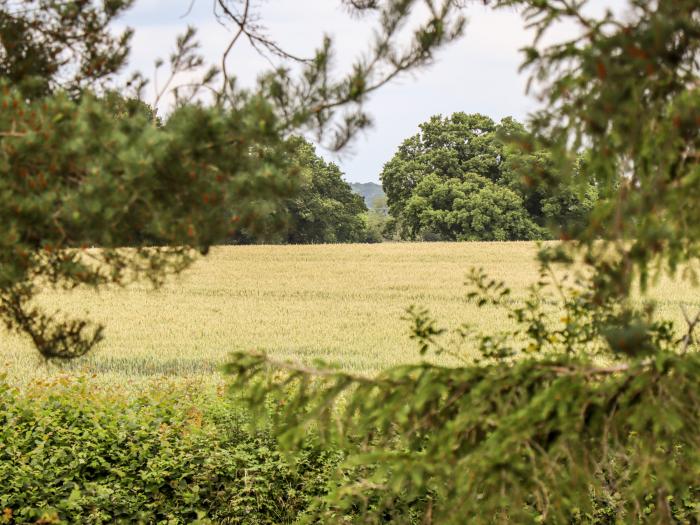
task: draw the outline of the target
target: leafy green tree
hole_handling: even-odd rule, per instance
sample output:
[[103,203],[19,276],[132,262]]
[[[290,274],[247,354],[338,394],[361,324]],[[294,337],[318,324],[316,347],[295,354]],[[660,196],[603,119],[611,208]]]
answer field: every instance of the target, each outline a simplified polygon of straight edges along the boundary
[[[501,305],[514,321],[515,329],[473,335],[465,324],[449,335],[425,310],[411,309],[412,334],[422,352],[448,353],[462,363],[451,367],[426,363],[389,369],[374,378],[358,377],[299,364],[276,363],[275,377],[265,355],[240,355],[230,367],[255,408],[271,398],[285,404],[277,422],[281,441],[293,447],[311,426],[319,425],[328,440],[346,447],[349,465],[363,464],[365,473],[353,483],[344,483],[342,468],[337,475],[339,487],[318,503],[316,519],[340,523],[350,510],[362,509],[364,523],[409,523],[409,509],[420,512],[423,523],[698,523],[700,519],[700,398],[700,358],[695,331],[700,318],[684,312],[688,326],[684,334],[657,316],[652,302],[632,298],[636,284],[644,292],[649,276],[678,272],[692,281],[700,244],[697,191],[700,100],[700,4],[695,0],[668,2],[628,1],[624,14],[590,12],[585,3],[562,0],[502,0],[495,7],[518,7],[537,35],[533,45],[525,49],[525,64],[545,103],[527,126],[533,134],[519,145],[526,155],[545,148],[555,169],[539,172],[566,187],[580,170],[579,159],[585,154],[584,174],[594,174],[599,195],[584,226],[571,242],[545,245],[539,254],[541,274],[524,301],[515,301],[507,287],[475,269],[469,276],[470,298],[479,305]],[[547,44],[540,36],[565,23],[569,40]],[[477,361],[459,350],[466,347],[479,353]]]
[[[458,0],[434,2],[430,11],[416,14],[417,0],[393,0],[343,3],[354,13],[376,12],[377,30],[369,51],[356,61],[347,75],[331,75],[333,44],[328,37],[311,58],[295,57],[261,31],[255,7],[250,1],[216,0],[213,15],[234,31],[219,68],[206,69],[191,27],[178,39],[168,64],[158,60],[155,69],[170,68],[168,79],[158,87],[152,110],[137,101],[147,80],[136,73],[125,86],[116,85],[116,75],[124,68],[129,54],[130,30],[114,36],[110,24],[133,4],[133,0],[111,0],[100,3],[83,0],[0,0],[0,257],[0,317],[8,328],[28,336],[43,356],[65,358],[84,354],[102,338],[102,327],[44,312],[33,299],[44,285],[69,289],[79,286],[100,287],[146,278],[155,285],[191,264],[195,249],[201,252],[241,230],[251,233],[279,231],[285,226],[280,209],[300,186],[300,172],[291,160],[294,150],[287,138],[294,133],[310,133],[334,148],[341,148],[371,120],[362,107],[369,95],[403,72],[429,63],[435,50],[460,36],[463,25]],[[239,88],[227,67],[228,54],[242,40],[278,63],[247,91]],[[161,121],[155,115],[168,93],[175,99],[171,112]],[[182,72],[200,80],[178,86],[176,79]],[[401,30],[409,24],[413,34],[407,42]]]
[[342,173],[336,164],[327,162],[317,155],[313,146],[305,141],[300,141],[294,155],[294,161],[300,166],[302,177],[299,194],[294,198],[287,201],[287,211],[289,215],[289,223],[285,236],[285,241],[291,243],[324,243],[347,242],[364,242],[368,235],[363,217],[367,209],[361,196],[354,193],[349,185],[342,177]]
[[570,172],[566,172],[566,178],[558,171],[550,152],[541,150],[530,153],[519,150],[517,144],[507,146],[514,152],[506,157],[504,170],[507,176],[506,186],[522,197],[524,206],[528,214],[538,225],[546,227],[555,238],[570,239],[587,226],[590,214],[600,198],[599,187],[593,175],[584,171],[585,167],[584,154],[576,158]]
[[[317,154],[313,145],[301,137],[293,137],[289,140],[290,156],[290,164],[299,171],[299,186],[296,192],[284,199],[280,209],[272,212],[277,221],[269,221],[272,227],[254,232],[244,229],[236,232],[228,241],[243,244],[263,242],[273,242],[289,244],[363,242],[369,238],[365,216],[367,209],[361,196],[354,193],[336,164],[327,162]],[[280,220],[285,224],[281,227],[277,224]]]
[[425,176],[435,174],[444,179],[460,179],[467,173],[473,173],[494,182],[499,182],[501,178],[502,145],[497,139],[497,124],[486,116],[475,114],[456,113],[447,119],[436,115],[419,126],[421,131],[403,142],[394,156],[384,167],[381,176],[382,185],[387,196],[390,213],[395,217],[400,216],[416,187]]
[[[388,199],[390,214],[401,223],[404,235],[410,238],[437,237],[446,240],[540,239],[547,233],[536,225],[552,227],[550,231],[563,232],[585,222],[597,195],[597,188],[591,179],[581,174],[564,185],[554,172],[556,167],[545,149],[525,151],[517,146],[518,140],[526,134],[526,127],[508,116],[498,124],[484,115],[456,113],[448,118],[437,116],[420,125],[420,133],[404,141],[395,155],[384,167],[381,177]],[[488,214],[477,204],[484,199],[445,199],[444,189],[432,197],[426,195],[427,189],[444,188],[431,182],[421,186],[423,179],[436,177],[452,187],[475,176],[483,180],[479,188],[488,182],[491,193],[498,192],[503,199],[503,209],[509,209],[514,203],[512,192],[516,193],[521,202],[513,218],[514,224],[505,229],[498,213]],[[470,219],[458,220],[457,216],[465,217],[471,215],[477,217],[477,228],[472,227]],[[497,223],[485,224],[489,217]],[[446,208],[457,205],[458,209]]]
[[461,178],[442,179],[434,174],[424,177],[418,184],[407,202],[402,216],[404,223],[412,237],[428,239],[470,241],[478,240],[491,241],[524,240],[541,238],[547,233],[538,227],[527,214],[520,196],[508,188],[494,183],[484,177],[468,172]]
[[635,278],[640,277],[644,286],[649,274],[658,271],[675,271],[679,262],[697,259],[698,233],[697,207],[687,203],[695,202],[698,191],[693,179],[698,169],[698,136],[699,94],[697,89],[699,40],[697,34],[699,5],[689,0],[672,2],[628,2],[629,21],[609,12],[597,18],[554,1],[528,7],[528,2],[503,2],[507,5],[527,6],[526,15],[539,31],[546,31],[560,20],[574,21],[585,34],[548,47],[531,47],[526,50],[525,68],[531,70],[534,77],[551,79],[538,87],[547,103],[531,120],[532,138],[526,148],[547,145],[564,178],[571,175],[582,146],[586,148],[586,172],[594,174],[603,199],[595,206],[585,232],[578,236],[592,255],[601,236],[610,240],[606,247],[616,254],[616,262],[607,266],[608,278],[619,283],[616,292],[626,295]]
[[[192,259],[192,246],[205,253],[208,246],[230,233],[238,224],[255,229],[263,206],[274,207],[297,185],[286,156],[284,142],[275,130],[275,113],[259,98],[252,98],[236,109],[221,113],[197,106],[182,106],[159,128],[143,112],[115,120],[110,106],[87,92],[75,101],[62,92],[36,101],[24,99],[21,92],[4,83],[0,97],[0,126],[7,131],[0,148],[3,175],[0,186],[4,204],[0,210],[4,228],[0,288],[0,312],[8,327],[27,334],[46,357],[64,357],[84,353],[101,338],[101,327],[90,328],[84,320],[63,320],[43,313],[31,300],[45,282],[68,289],[81,285],[97,287],[110,283],[121,284],[144,276],[159,285],[167,274],[185,268]],[[230,141],[235,136],[246,136],[250,143]]]
[[0,66],[0,75],[8,85],[21,88],[24,95],[32,100],[62,89],[73,95],[77,95],[87,88],[102,86],[125,64],[129,50],[128,43],[133,33],[130,29],[115,37],[108,29],[109,24],[133,4],[135,0],[111,0],[98,7],[92,1],[28,0],[20,3],[9,0],[1,0],[0,5],[0,40],[3,50]]

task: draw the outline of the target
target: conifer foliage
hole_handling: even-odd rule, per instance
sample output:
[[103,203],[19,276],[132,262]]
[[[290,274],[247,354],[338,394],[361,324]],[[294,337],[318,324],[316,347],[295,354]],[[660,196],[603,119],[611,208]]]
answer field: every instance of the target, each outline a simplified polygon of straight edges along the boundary
[[[318,504],[317,514],[325,523],[341,522],[350,509],[362,509],[364,523],[409,523],[417,509],[423,523],[696,523],[700,522],[699,361],[694,330],[699,318],[686,311],[687,331],[659,318],[651,301],[631,299],[636,284],[643,293],[650,277],[671,272],[693,280],[700,237],[697,232],[700,108],[700,4],[693,0],[625,2],[624,11],[596,13],[584,0],[515,0],[490,3],[496,7],[517,7],[536,34],[536,42],[525,50],[525,68],[532,72],[531,86],[545,101],[544,109],[535,113],[529,124],[532,134],[515,143],[526,153],[548,148],[553,168],[539,173],[550,184],[571,184],[584,146],[588,151],[586,172],[594,174],[602,196],[590,210],[590,220],[567,242],[542,246],[539,256],[542,274],[524,301],[514,300],[506,285],[475,269],[469,276],[469,299],[479,305],[500,304],[515,322],[517,328],[500,333],[472,334],[467,323],[449,334],[426,310],[411,308],[412,333],[421,351],[448,354],[460,364],[449,367],[426,363],[389,369],[375,378],[356,377],[318,366],[271,362],[263,355],[238,355],[230,367],[239,387],[247,386],[252,407],[273,399],[287,409],[277,420],[281,442],[294,447],[309,427],[321,428],[329,442],[340,443],[348,453],[347,466],[362,464],[364,476],[349,483],[340,468],[337,488]],[[564,21],[570,40],[546,44],[542,36]]]
[[[434,50],[458,37],[463,25],[456,0],[433,3],[431,11],[413,18],[417,1],[395,0],[344,5],[355,13],[374,12],[378,27],[370,50],[356,61],[347,75],[332,73],[333,41],[326,39],[310,59],[295,57],[262,32],[251,0],[217,0],[212,15],[234,30],[230,45],[223,52],[222,68],[206,68],[192,27],[178,38],[168,64],[158,61],[155,69],[170,68],[169,80],[157,87],[152,109],[140,101],[146,79],[135,73],[125,87],[118,84],[115,75],[124,68],[129,52],[130,31],[114,36],[110,24],[134,3],[130,0],[31,0],[24,2],[0,0],[0,316],[8,328],[27,335],[45,358],[68,358],[84,354],[102,338],[102,328],[82,318],[72,319],[42,311],[34,300],[42,286],[62,287],[121,285],[144,277],[157,286],[170,274],[186,268],[195,254],[243,229],[251,233],[277,231],[285,224],[280,204],[299,190],[299,170],[290,160],[294,152],[287,139],[291,132],[309,133],[338,149],[371,121],[362,106],[368,95],[403,72],[429,63]],[[277,63],[251,89],[239,89],[225,61],[233,46],[245,41]],[[170,94],[175,103],[167,114],[155,113]],[[188,73],[187,84],[177,84],[179,74]],[[413,30],[408,40],[403,29]]]

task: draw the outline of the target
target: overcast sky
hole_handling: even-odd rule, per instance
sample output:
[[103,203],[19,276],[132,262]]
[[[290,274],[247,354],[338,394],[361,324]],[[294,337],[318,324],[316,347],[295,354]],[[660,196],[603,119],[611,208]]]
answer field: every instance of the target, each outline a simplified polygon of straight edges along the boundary
[[[522,120],[537,103],[525,94],[525,77],[517,72],[521,59],[519,48],[531,41],[519,15],[513,11],[490,11],[476,2],[467,11],[468,21],[465,38],[438,54],[436,64],[415,74],[405,76],[375,93],[367,106],[375,121],[375,126],[361,136],[339,157],[327,151],[318,151],[326,158],[339,164],[350,182],[378,182],[383,164],[388,161],[403,140],[417,132],[419,124],[435,114],[448,115],[457,111],[483,113],[495,119],[510,115]],[[324,33],[333,35],[338,51],[337,71],[346,71],[354,56],[366,49],[372,20],[351,18],[340,6],[340,0],[259,0],[261,22],[284,48],[307,57],[319,45]],[[120,22],[135,29],[130,68],[139,70],[152,79],[154,60],[158,57],[167,58],[174,45],[175,37],[189,24],[196,26],[205,58],[218,64],[232,33],[220,25],[212,15],[212,0],[196,0],[190,13],[186,15],[190,0],[137,0],[135,7]],[[268,65],[251,50],[244,46],[234,50],[227,67],[246,84]]]

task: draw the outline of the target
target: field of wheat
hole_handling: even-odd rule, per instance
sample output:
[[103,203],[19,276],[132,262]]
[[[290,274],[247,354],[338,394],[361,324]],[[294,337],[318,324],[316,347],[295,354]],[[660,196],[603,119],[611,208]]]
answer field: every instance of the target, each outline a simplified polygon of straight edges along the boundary
[[[82,373],[116,384],[166,376],[208,379],[219,377],[219,369],[231,351],[264,351],[277,358],[308,362],[319,358],[350,371],[370,374],[392,365],[419,360],[416,345],[409,338],[409,323],[402,318],[410,304],[428,308],[447,328],[467,323],[482,331],[496,330],[510,322],[504,313],[494,308],[480,309],[466,299],[465,276],[470,267],[482,267],[493,277],[507,281],[518,298],[537,277],[534,243],[390,243],[371,245],[240,246],[215,248],[186,272],[155,292],[146,284],[102,291],[44,292],[40,301],[50,310],[59,309],[73,315],[85,315],[106,325],[106,339],[90,354],[61,369],[43,364],[26,339],[4,333],[0,341],[0,363],[10,381],[21,382],[59,373]],[[679,303],[691,309],[697,302],[697,289],[665,280],[654,292],[659,301],[661,314],[681,321]]]

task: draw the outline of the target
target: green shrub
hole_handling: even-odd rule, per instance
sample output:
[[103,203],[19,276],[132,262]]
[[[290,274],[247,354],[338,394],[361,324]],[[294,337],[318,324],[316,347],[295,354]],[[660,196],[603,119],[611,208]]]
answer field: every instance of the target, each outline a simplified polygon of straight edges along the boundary
[[[85,379],[72,379],[31,386],[20,391],[0,381],[0,523],[199,523],[266,524],[291,523],[307,517],[313,523],[324,507],[324,495],[346,492],[376,471],[377,461],[370,458],[359,464],[342,463],[343,456],[335,444],[319,445],[312,434],[293,454],[283,455],[271,433],[262,424],[250,425],[249,416],[229,398],[177,385],[152,387],[137,395],[128,395],[125,390],[98,390]],[[418,498],[399,493],[388,507],[374,487],[364,487],[363,496],[342,512],[344,522],[363,522],[369,514],[380,513],[382,522],[420,523],[428,507],[441,502],[437,494],[429,492]],[[618,482],[637,475],[620,463],[614,473],[616,483],[604,482],[605,492],[590,491],[592,512],[581,511],[575,518],[576,524],[612,524],[620,519],[621,495],[611,488]],[[693,523],[697,512],[697,492],[691,488],[671,506],[677,523]],[[653,513],[654,500],[648,501],[648,513]],[[382,485],[391,482],[393,474],[382,479]]]
[[291,458],[282,456],[273,437],[265,430],[250,431],[246,416],[231,401],[218,396],[181,388],[152,388],[131,397],[121,392],[98,391],[86,380],[65,380],[56,384],[36,386],[19,391],[0,381],[0,510],[4,509],[0,523],[107,523],[120,522],[167,523],[216,522],[248,524],[289,523],[301,515],[313,499],[325,493],[328,473],[338,462],[338,453],[324,451],[314,446],[310,437],[306,447]]

